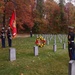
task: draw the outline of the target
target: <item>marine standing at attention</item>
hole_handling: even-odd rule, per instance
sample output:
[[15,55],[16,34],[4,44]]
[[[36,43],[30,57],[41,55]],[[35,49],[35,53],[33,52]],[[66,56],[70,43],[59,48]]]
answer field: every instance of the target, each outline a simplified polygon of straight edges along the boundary
[[2,27],[1,36],[1,38],[2,48],[5,48],[5,42],[6,36],[5,35],[5,31],[4,27]]
[[10,48],[12,45],[12,36],[11,29],[12,28],[8,27],[7,33],[8,45]]
[[74,43],[74,27],[70,26],[67,28],[69,28],[68,39],[68,49],[70,60],[75,60],[75,55],[74,50],[75,52]]

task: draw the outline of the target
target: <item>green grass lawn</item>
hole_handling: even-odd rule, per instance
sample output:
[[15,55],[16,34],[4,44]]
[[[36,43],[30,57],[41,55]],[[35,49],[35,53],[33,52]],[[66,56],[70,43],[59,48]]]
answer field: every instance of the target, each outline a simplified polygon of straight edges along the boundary
[[24,38],[17,38],[13,39],[13,47],[16,48],[17,58],[17,60],[12,62],[9,61],[9,49],[8,45],[7,47],[3,49],[0,47],[0,75],[68,75],[68,64],[69,60],[67,47],[65,50],[63,50],[61,42],[60,44],[58,38],[57,41],[57,51],[55,52],[53,52],[53,41],[50,42],[50,45],[45,45],[44,47],[40,48],[39,49],[39,54],[38,56],[34,56],[34,53],[33,48],[35,44],[35,42],[34,44],[36,38],[35,37],[35,36],[31,38],[30,37],[26,38],[22,37]]

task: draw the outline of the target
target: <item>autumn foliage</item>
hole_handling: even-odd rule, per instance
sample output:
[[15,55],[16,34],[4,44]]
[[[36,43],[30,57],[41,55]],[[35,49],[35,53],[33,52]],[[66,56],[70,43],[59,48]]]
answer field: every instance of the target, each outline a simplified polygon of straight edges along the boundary
[[12,2],[12,0],[8,0],[10,1],[6,3],[6,6],[4,0],[0,0],[0,27],[2,27],[3,21],[2,22],[3,18],[2,17],[4,12],[3,12],[5,9],[5,15],[6,25],[5,25],[7,28],[9,21],[9,20],[14,9],[16,9],[17,23],[17,27],[18,33],[24,32],[25,33],[27,31],[33,30],[34,33],[63,33],[67,32],[67,27],[68,25],[72,25],[75,26],[75,6],[71,3],[70,2],[65,4],[61,9],[61,7],[60,3],[58,4],[53,0],[46,0],[44,3],[44,0],[15,0],[15,2]]

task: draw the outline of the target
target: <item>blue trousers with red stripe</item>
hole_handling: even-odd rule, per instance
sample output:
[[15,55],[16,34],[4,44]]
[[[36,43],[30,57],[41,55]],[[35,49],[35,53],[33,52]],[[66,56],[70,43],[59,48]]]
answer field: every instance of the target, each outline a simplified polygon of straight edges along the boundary
[[74,42],[73,42],[69,44],[68,47],[69,54],[70,60],[75,60],[75,49]]
[[2,44],[2,48],[5,48],[5,38],[1,38]]

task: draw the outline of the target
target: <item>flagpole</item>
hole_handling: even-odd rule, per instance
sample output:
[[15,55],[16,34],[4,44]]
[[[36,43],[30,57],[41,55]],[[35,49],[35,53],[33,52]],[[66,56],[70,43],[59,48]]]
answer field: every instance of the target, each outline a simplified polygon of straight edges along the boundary
[[12,14],[10,18],[9,25],[12,31],[12,33],[13,39],[15,37],[17,33],[16,22],[16,5],[15,0],[12,0],[13,5],[14,3],[14,8]]

